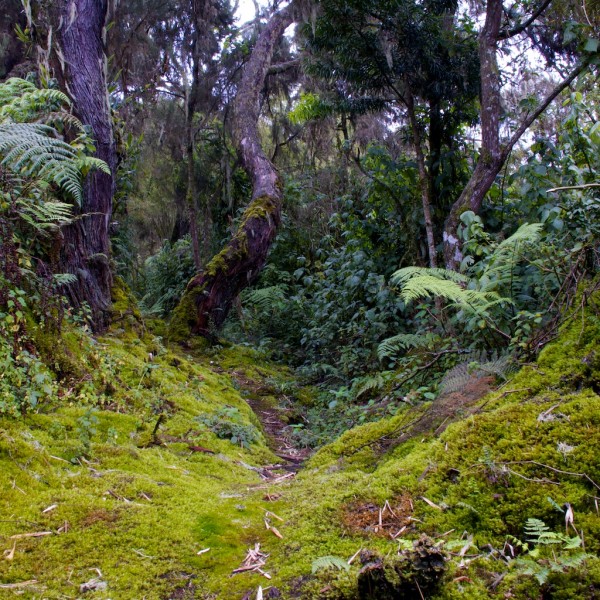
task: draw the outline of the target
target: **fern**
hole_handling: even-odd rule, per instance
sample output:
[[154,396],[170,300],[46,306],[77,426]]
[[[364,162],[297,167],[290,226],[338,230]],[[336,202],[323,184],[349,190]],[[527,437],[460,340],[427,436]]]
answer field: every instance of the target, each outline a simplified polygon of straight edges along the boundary
[[547,544],[560,543],[560,539],[557,538],[557,534],[551,531],[549,527],[544,522],[539,519],[533,518],[529,518],[526,523],[525,528],[525,533],[528,542],[535,544]]
[[391,284],[402,286],[415,277],[426,275],[442,280],[450,280],[459,283],[467,284],[468,278],[464,275],[460,273],[440,268],[430,268],[411,266],[399,270],[394,273],[391,278]]
[[58,273],[53,275],[53,281],[55,285],[60,286],[64,286],[69,285],[77,281],[77,276],[69,273]]
[[506,375],[515,369],[513,361],[512,355],[506,354],[498,356],[494,354],[488,360],[486,352],[472,352],[467,355],[467,359],[461,362],[446,372],[440,384],[440,393],[452,393],[460,390],[475,377],[482,377],[486,375],[492,375],[506,380]]
[[380,361],[386,358],[393,358],[398,355],[401,351],[405,351],[411,348],[431,348],[434,343],[439,339],[439,336],[431,333],[424,334],[401,334],[385,339],[378,345],[377,354]]
[[[32,83],[26,80],[15,78],[11,78],[0,86],[0,123],[9,120],[13,122],[24,122],[31,121],[42,115],[46,118],[51,113],[65,107],[70,107],[71,103],[68,97],[61,91],[54,89],[39,89]],[[77,129],[82,129],[81,123],[73,117],[73,124],[78,124]]]
[[[564,534],[552,531],[541,519],[529,518],[524,528],[528,541],[536,546],[533,550],[529,550],[529,544],[519,543],[519,547],[529,554],[518,558],[512,564],[523,574],[535,577],[540,585],[544,585],[553,572],[563,572],[568,569],[578,568],[590,556],[584,552],[572,553],[565,553],[565,551],[577,549],[581,546],[581,538],[577,536],[570,538]],[[550,557],[539,559],[543,546],[562,544],[560,551],[553,550]]]
[[0,125],[0,149],[1,165],[19,176],[36,179],[55,184],[66,192],[80,204],[82,200],[82,170],[99,169],[108,174],[110,170],[104,161],[91,157],[80,157],[78,151],[64,141],[53,137],[54,130],[46,125],[27,123],[10,123]]
[[[100,170],[108,174],[112,173],[105,162],[97,158],[83,155],[82,149],[91,144],[80,122],[72,115],[62,109],[71,105],[66,95],[58,90],[37,88],[29,81],[13,78],[0,85],[0,165],[17,177],[57,185],[80,205],[82,201],[82,177],[92,170]],[[71,126],[80,132],[79,137],[70,144],[61,139],[56,129],[47,123]]]
[[285,300],[286,287],[281,285],[274,285],[249,292],[245,299],[246,304],[260,312],[266,312],[271,311],[275,308],[283,307]]
[[324,556],[314,560],[312,563],[312,573],[314,574],[320,570],[324,569],[335,568],[341,570],[349,571],[350,567],[347,562],[343,559],[339,557],[335,556]]
[[386,376],[389,376],[389,372],[384,373],[376,373],[373,375],[368,375],[354,380],[352,388],[357,399],[366,394],[373,391],[379,391],[386,385]]

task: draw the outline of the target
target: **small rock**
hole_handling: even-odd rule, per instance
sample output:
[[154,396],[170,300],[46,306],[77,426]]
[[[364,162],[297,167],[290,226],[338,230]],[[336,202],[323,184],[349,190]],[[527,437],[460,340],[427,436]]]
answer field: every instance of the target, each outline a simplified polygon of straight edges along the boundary
[[90,591],[94,591],[105,590],[107,587],[107,583],[98,578],[94,578],[85,583],[80,585],[80,593],[85,593]]

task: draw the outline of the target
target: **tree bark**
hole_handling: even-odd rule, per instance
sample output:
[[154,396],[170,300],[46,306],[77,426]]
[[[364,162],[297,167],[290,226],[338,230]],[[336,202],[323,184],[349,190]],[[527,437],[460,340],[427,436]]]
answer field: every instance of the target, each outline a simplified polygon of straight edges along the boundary
[[417,162],[419,183],[423,212],[425,229],[426,233],[429,263],[430,268],[436,268],[437,264],[436,247],[434,233],[432,214],[432,206],[430,193],[431,187],[423,150],[421,133],[416,115],[413,95],[408,85],[406,85],[405,100],[413,137],[413,143]]
[[[498,41],[522,32],[524,27],[517,27],[509,32],[501,30],[503,7],[502,0],[488,0],[485,24],[479,37],[480,76],[481,82],[481,122],[482,142],[479,159],[469,181],[452,207],[445,223],[444,234],[444,261],[447,269],[458,270],[463,258],[458,232],[461,214],[468,210],[479,213],[484,199],[515,145],[532,123],[541,115],[557,96],[575,80],[588,66],[588,60],[583,60],[540,103],[537,109],[524,118],[506,143],[500,144],[500,126],[501,104],[500,76],[497,59],[497,51]],[[527,20],[527,26],[532,23],[551,2],[545,0],[531,18]]]
[[253,190],[252,201],[243,215],[241,224],[226,247],[207,264],[205,270],[191,280],[171,322],[171,337],[180,340],[191,333],[213,339],[225,320],[235,299],[241,291],[257,279],[265,263],[269,249],[275,237],[281,218],[282,186],[277,170],[265,154],[261,146],[258,127],[260,96],[271,61],[275,46],[285,30],[293,21],[293,3],[274,14],[260,34],[241,79],[235,103],[234,133],[244,165],[252,180]]
[[67,287],[66,293],[72,305],[79,308],[86,304],[90,306],[94,329],[100,331],[109,326],[112,278],[109,261],[110,250],[109,225],[112,214],[112,204],[115,186],[116,156],[106,78],[106,58],[104,52],[104,29],[109,0],[62,0],[57,6],[58,37],[60,50],[57,54],[60,65],[60,75],[66,91],[73,100],[75,112],[83,124],[91,128],[96,148],[95,155],[109,165],[112,175],[96,171],[87,176],[84,186],[84,200],[75,220],[63,230],[64,240],[59,265],[63,270],[77,276],[77,282]]

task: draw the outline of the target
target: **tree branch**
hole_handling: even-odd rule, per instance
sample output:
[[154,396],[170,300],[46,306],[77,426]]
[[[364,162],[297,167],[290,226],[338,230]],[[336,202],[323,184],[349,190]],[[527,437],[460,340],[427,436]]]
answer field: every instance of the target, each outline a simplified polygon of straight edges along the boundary
[[515,27],[501,31],[498,37],[498,40],[508,39],[517,35],[522,32],[526,29],[544,12],[547,7],[551,4],[552,0],[544,0],[535,12],[525,22],[515,26]]
[[589,65],[589,59],[585,59],[560,83],[556,86],[548,96],[544,100],[537,109],[527,116],[514,133],[502,150],[502,161],[504,162],[515,144],[525,132],[532,124],[547,108],[558,95],[568,87]]
[[267,74],[269,75],[278,74],[290,69],[297,67],[300,65],[299,59],[295,59],[276,64],[269,67]]

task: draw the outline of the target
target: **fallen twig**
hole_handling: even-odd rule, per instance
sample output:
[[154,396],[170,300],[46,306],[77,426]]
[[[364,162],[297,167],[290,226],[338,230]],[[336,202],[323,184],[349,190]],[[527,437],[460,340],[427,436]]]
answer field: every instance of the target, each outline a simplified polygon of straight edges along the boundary
[[20,534],[16,534],[12,536],[10,536],[10,539],[15,539],[34,538],[41,537],[49,535],[51,535],[55,532],[50,531],[47,531],[43,532],[36,532]]
[[362,548],[360,548],[349,560],[348,558],[347,564],[351,565],[360,553],[362,550]]
[[262,567],[266,564],[266,560],[269,555],[260,551],[260,544],[256,543],[254,547],[249,549],[243,562],[242,566],[232,571],[232,575],[235,574],[245,572],[255,571],[266,577],[267,579],[271,579],[271,575],[262,570]]
[[0,584],[0,589],[15,589],[28,586],[33,585],[37,583],[37,580],[28,580],[26,581],[9,584]]

